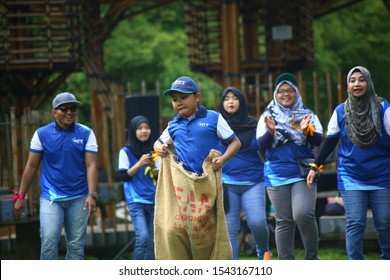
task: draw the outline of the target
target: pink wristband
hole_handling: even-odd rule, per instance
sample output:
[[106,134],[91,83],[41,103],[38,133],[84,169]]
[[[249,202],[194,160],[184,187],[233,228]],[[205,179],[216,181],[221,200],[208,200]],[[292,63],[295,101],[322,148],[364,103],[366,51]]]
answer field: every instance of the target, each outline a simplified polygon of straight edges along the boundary
[[18,193],[19,192],[13,191],[14,192],[14,196],[12,197],[12,201],[16,201],[18,199],[23,199],[24,201],[25,197],[25,196]]

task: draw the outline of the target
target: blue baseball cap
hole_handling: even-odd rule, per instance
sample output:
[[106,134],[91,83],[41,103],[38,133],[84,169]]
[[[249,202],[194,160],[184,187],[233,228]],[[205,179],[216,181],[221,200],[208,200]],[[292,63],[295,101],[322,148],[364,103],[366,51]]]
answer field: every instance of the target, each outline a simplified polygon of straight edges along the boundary
[[182,76],[182,77],[177,78],[172,84],[170,89],[164,91],[163,94],[165,96],[169,95],[173,92],[177,91],[186,94],[195,94],[199,92],[197,86],[195,82],[192,78],[186,76]]

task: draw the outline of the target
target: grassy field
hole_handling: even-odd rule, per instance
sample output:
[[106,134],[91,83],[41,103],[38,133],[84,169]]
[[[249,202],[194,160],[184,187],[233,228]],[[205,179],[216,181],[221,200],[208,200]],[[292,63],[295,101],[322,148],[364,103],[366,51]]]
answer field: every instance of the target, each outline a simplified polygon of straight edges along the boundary
[[[320,242],[319,247],[319,253],[321,260],[348,260],[345,248],[345,244],[343,240],[339,241],[325,241]],[[365,260],[380,260],[380,253],[378,245],[376,240],[364,240],[364,256]],[[295,254],[296,260],[304,260],[305,253],[302,246],[298,241],[296,245]],[[239,260],[257,260],[256,254],[250,253],[246,253],[243,249],[239,256]],[[126,252],[119,258],[122,260],[127,259],[131,260],[133,257],[132,252]],[[275,246],[272,244],[271,254],[272,254],[271,260],[278,260],[277,253]],[[90,258],[93,259],[93,257]]]
[[[339,241],[331,242],[321,242],[319,248],[319,253],[321,260],[348,260],[346,253],[344,241]],[[365,260],[380,260],[380,252],[376,240],[364,240],[364,256]],[[295,254],[296,260],[304,260],[305,251],[301,248],[295,248]],[[238,259],[243,260],[255,260],[258,258],[254,255],[248,256],[242,251]],[[278,260],[277,254],[276,247],[271,250],[272,255],[271,260]]]
[[[319,253],[321,260],[348,260],[345,250],[338,248],[327,248],[323,249],[319,249],[320,253]],[[379,260],[380,258],[380,253],[370,252],[364,255],[365,260]],[[305,253],[303,249],[298,249],[297,248],[295,258],[296,256],[296,260],[304,260],[304,255]],[[244,254],[240,254],[239,259],[240,260],[257,260],[256,256],[248,256]],[[271,250],[272,254],[271,260],[278,260],[276,250]]]
[[[319,248],[319,253],[321,260],[348,260],[346,253],[344,240],[337,241],[320,241]],[[111,248],[105,248],[87,249],[85,253],[85,258],[88,260],[112,260],[124,247],[113,247]],[[377,240],[364,240],[364,256],[365,260],[380,260],[380,252]],[[253,250],[246,250],[243,248],[239,256],[239,260],[257,260],[256,256],[253,252]],[[295,254],[296,260],[304,260],[304,252],[302,244],[296,239],[295,246]],[[129,248],[118,257],[119,260],[132,260],[133,256],[132,252],[133,248]],[[12,260],[16,258],[14,252],[10,253],[0,252],[0,259],[5,260]],[[271,260],[278,260],[275,242],[270,242],[271,253],[272,255]],[[61,252],[61,259],[64,259],[64,252]]]
[[[321,260],[348,260],[344,247],[331,247],[329,248],[320,248],[319,253]],[[364,256],[365,260],[380,260],[380,253],[376,251],[367,251]],[[256,255],[247,255],[242,251],[239,256],[239,260],[257,260]],[[304,260],[304,255],[305,253],[303,249],[296,249],[295,253],[296,260]],[[121,256],[121,260],[127,259],[131,260],[133,257],[132,253],[126,253]],[[271,250],[272,255],[271,260],[278,260],[277,255],[276,249]],[[89,259],[95,259],[92,255],[86,258]]]

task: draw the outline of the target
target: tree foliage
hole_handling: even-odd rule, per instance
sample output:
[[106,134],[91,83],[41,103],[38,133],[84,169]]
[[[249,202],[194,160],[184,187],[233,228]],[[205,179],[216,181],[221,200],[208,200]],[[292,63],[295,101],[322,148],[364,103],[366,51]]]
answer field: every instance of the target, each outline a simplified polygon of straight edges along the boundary
[[[141,82],[145,81],[147,91],[156,93],[156,81],[160,81],[160,93],[165,89],[169,88],[172,82],[179,76],[188,75],[200,82],[202,93],[202,102],[211,109],[214,104],[214,93],[220,93],[222,88],[214,83],[209,77],[199,73],[194,73],[190,71],[188,56],[187,39],[184,29],[184,20],[183,3],[179,1],[161,8],[149,11],[123,21],[112,31],[111,36],[104,42],[104,54],[105,70],[109,80],[120,85],[126,90],[129,81],[131,85],[131,93],[141,92]],[[345,73],[354,66],[361,65],[370,70],[378,94],[389,99],[390,95],[386,90],[390,85],[389,73],[390,57],[390,13],[386,8],[381,0],[367,0],[314,20],[315,69],[321,75],[328,72],[332,74],[332,78],[336,80],[339,69]],[[64,90],[77,92],[83,101],[87,103],[89,94],[88,82],[85,75],[81,73],[71,75],[64,86]],[[163,116],[173,116],[169,98],[162,97]]]
[[[141,81],[145,81],[147,91],[152,92],[156,92],[156,81],[159,81],[160,87],[158,94],[170,87],[171,84],[177,77],[185,75],[190,76],[196,81],[202,83],[204,91],[203,96],[205,102],[211,104],[213,95],[210,91],[212,83],[210,78],[201,74],[191,72],[189,66],[187,42],[187,38],[184,30],[184,14],[182,1],[159,9],[153,10],[120,23],[118,27],[112,32],[112,36],[107,40],[104,46],[105,56],[105,65],[108,78],[123,86],[127,85],[130,82],[132,94],[141,92]],[[170,104],[170,98],[162,97],[162,116],[174,115]]]
[[334,72],[340,70],[346,73],[353,67],[359,65],[366,67],[371,73],[374,84],[378,95],[389,98],[390,96],[386,89],[390,87],[389,71],[390,59],[390,38],[389,34],[390,26],[390,13],[386,8],[381,0],[374,0],[370,1],[363,1],[360,3],[331,14],[314,21],[314,34],[316,70],[323,73],[328,72]]

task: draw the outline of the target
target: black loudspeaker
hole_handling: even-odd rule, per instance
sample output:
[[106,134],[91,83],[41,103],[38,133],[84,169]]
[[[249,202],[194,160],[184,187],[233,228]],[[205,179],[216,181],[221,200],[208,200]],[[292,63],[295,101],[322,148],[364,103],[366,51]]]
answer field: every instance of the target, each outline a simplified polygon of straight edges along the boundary
[[127,137],[128,127],[130,122],[133,117],[140,115],[145,116],[149,120],[151,128],[151,136],[154,142],[159,137],[161,132],[160,130],[161,126],[160,109],[160,96],[156,95],[141,95],[143,96],[137,95],[139,96],[130,96],[125,98],[125,114],[126,118],[125,121],[126,141]]

